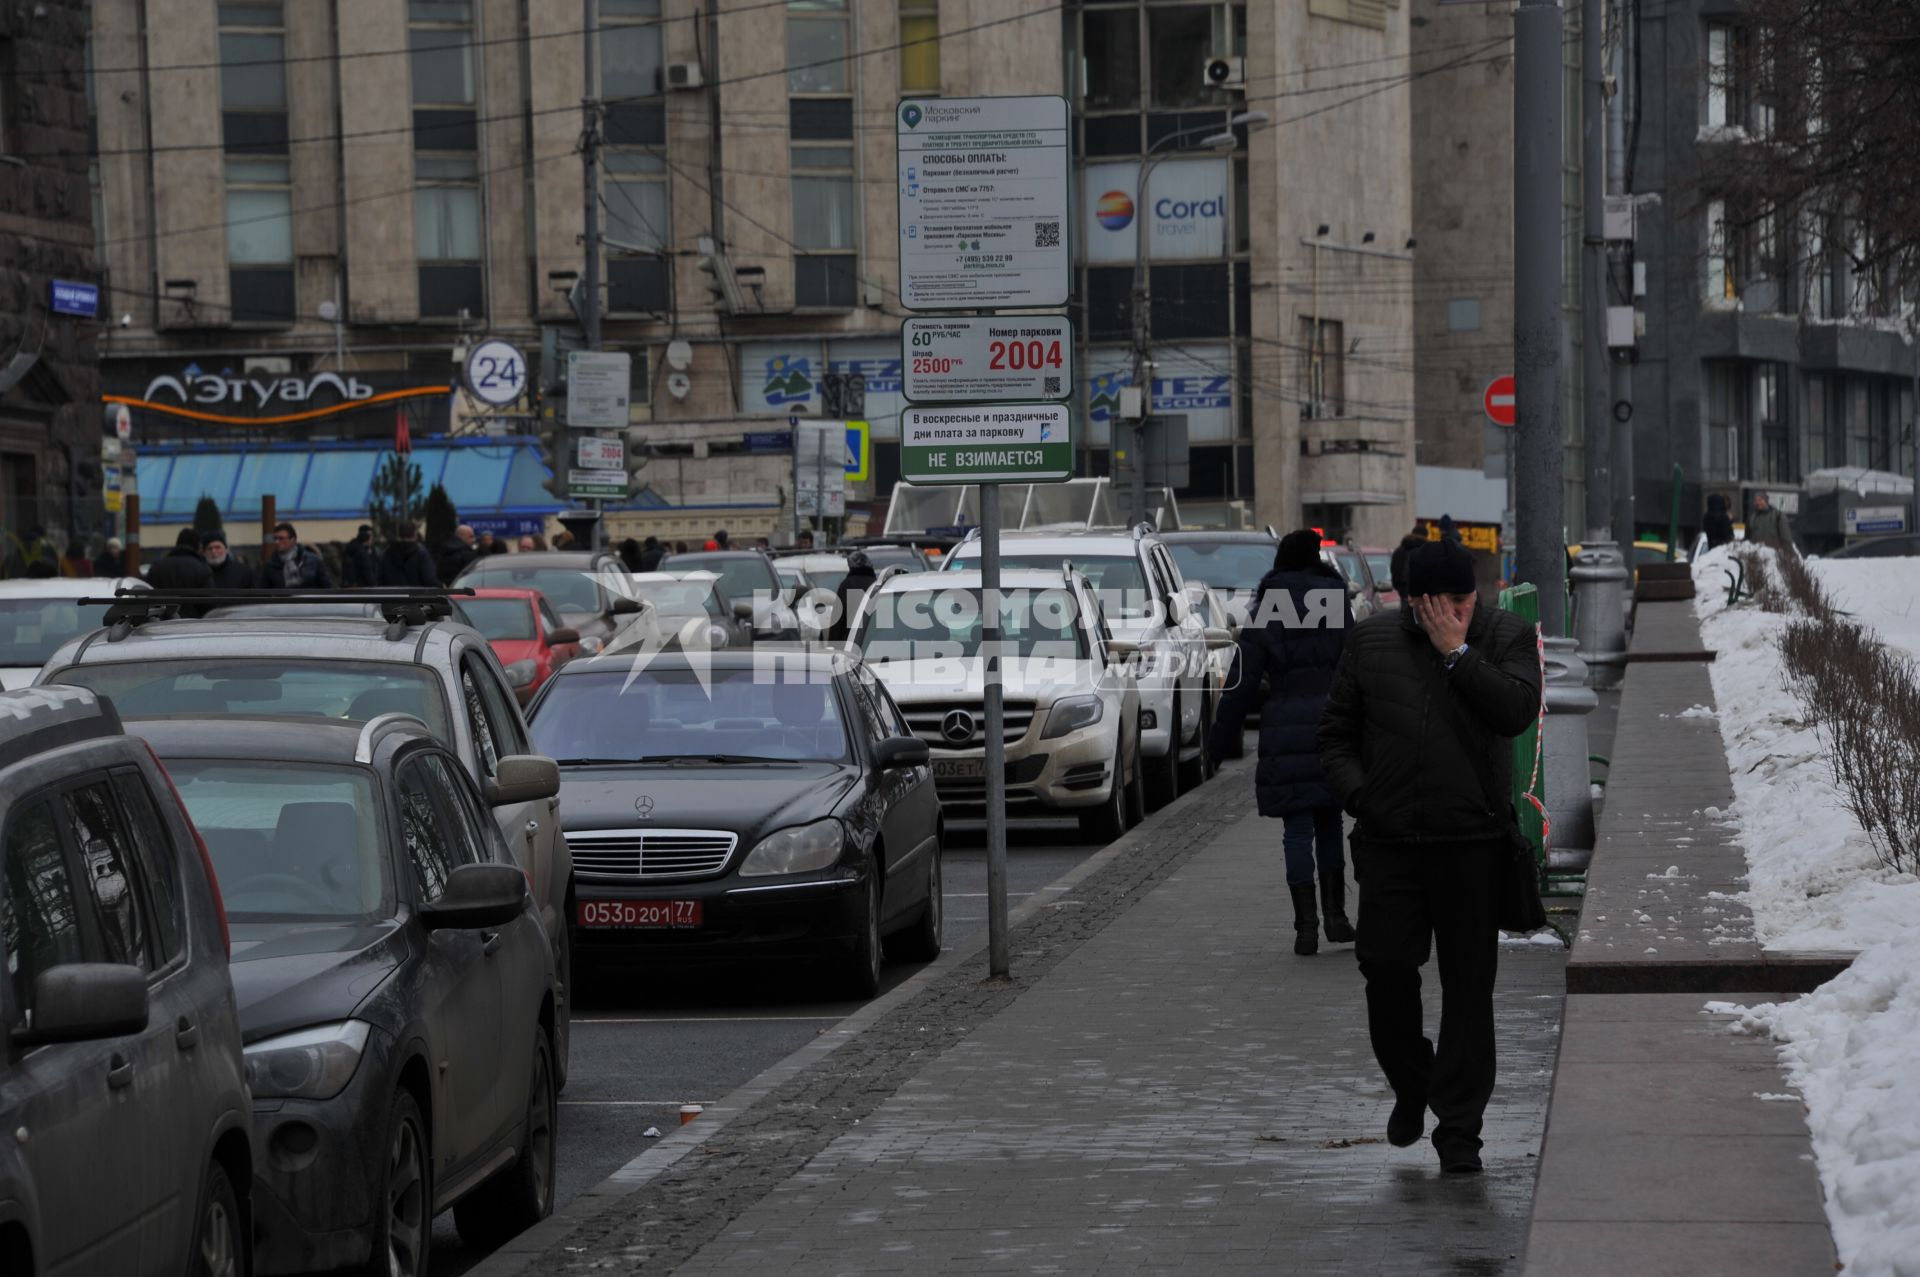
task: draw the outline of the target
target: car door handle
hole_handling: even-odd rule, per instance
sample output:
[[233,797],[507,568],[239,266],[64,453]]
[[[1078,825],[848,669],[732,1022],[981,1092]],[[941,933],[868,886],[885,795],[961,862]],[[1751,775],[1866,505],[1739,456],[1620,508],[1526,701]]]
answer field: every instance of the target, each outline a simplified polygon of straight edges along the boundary
[[486,932],[481,934],[483,956],[491,957],[499,947],[501,942],[501,932]]
[[123,1089],[132,1082],[134,1069],[132,1062],[116,1052],[110,1058],[110,1066],[107,1075],[107,1084],[111,1090]]
[[175,1040],[177,1048],[181,1050],[191,1050],[198,1046],[198,1028],[183,1014],[177,1019]]

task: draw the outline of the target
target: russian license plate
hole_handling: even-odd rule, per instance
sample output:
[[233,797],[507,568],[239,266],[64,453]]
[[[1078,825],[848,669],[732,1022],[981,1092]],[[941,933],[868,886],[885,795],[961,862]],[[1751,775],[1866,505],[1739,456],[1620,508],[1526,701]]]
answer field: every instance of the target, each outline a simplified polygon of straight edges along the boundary
[[948,759],[933,761],[934,778],[965,778],[976,779],[984,776],[984,764],[982,759]]
[[577,902],[579,926],[587,928],[683,929],[700,927],[703,923],[703,902],[696,900],[612,900]]

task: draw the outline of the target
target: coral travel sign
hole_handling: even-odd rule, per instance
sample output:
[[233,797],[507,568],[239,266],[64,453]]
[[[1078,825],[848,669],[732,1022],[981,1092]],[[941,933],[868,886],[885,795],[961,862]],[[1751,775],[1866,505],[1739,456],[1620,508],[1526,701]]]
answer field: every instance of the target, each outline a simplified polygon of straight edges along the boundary
[[905,101],[896,110],[901,303],[912,310],[1019,308],[1065,305],[1069,297],[1071,272],[1068,245],[1070,120],[1064,97],[1039,96]]
[[901,478],[910,483],[1063,482],[1073,474],[1069,410],[1065,405],[1035,404],[909,409],[902,414]]

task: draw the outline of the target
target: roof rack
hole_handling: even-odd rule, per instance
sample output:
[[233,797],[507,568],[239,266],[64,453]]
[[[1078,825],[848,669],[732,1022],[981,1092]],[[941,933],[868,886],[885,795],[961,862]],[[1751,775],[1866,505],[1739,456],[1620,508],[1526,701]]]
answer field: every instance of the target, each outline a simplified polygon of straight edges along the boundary
[[372,605],[389,624],[386,637],[396,640],[404,636],[408,628],[452,618],[454,597],[473,597],[473,588],[414,589],[374,587],[326,591],[257,589],[253,590],[153,590],[122,587],[112,598],[86,598],[79,604],[107,606],[103,620],[109,643],[123,640],[138,626],[152,620],[174,619],[218,607],[242,607],[252,604]]

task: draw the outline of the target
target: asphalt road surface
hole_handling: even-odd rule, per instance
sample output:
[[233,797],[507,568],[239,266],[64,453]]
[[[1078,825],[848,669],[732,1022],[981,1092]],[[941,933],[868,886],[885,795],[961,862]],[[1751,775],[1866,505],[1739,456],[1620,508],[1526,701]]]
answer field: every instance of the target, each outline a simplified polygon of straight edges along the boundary
[[[802,972],[737,972],[707,977],[682,972],[667,976],[587,982],[573,1011],[570,1077],[560,1100],[556,1209],[604,1179],[652,1143],[642,1134],[651,1126],[665,1133],[678,1124],[682,1104],[713,1102],[791,1053],[863,1005],[845,1000],[824,1001]],[[1083,843],[1072,821],[1021,821],[1009,826],[1009,907],[1015,907],[1101,848]],[[944,861],[945,935],[949,945],[986,928],[987,874],[983,823],[957,822],[949,827]],[[462,1247],[448,1212],[437,1221],[431,1270],[438,1277],[453,1277],[476,1264],[486,1252]],[[893,988],[921,969],[918,964],[888,963],[884,987]]]

